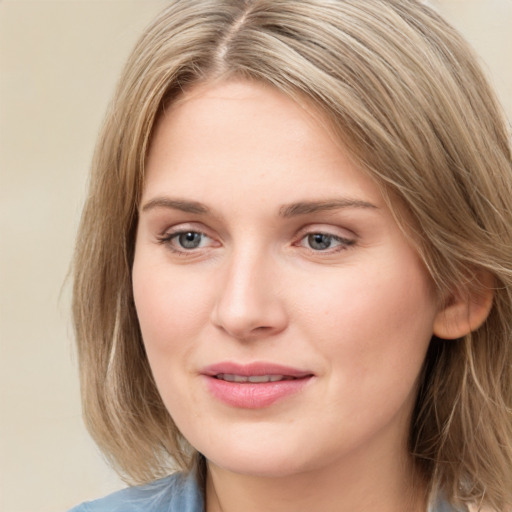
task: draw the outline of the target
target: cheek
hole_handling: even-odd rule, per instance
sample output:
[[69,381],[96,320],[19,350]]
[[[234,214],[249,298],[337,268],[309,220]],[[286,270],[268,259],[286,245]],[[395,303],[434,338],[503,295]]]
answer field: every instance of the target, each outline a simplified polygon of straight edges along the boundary
[[427,278],[423,273],[402,271],[392,269],[384,273],[379,269],[366,269],[361,272],[343,271],[338,275],[327,276],[323,279],[317,279],[308,283],[307,290],[296,290],[294,295],[299,297],[301,313],[318,319],[313,324],[337,325],[344,333],[347,329],[364,330],[375,324],[384,329],[405,327],[409,324],[421,323],[430,324],[435,313],[435,301]]
[[186,275],[182,272],[170,272],[169,265],[163,264],[152,265],[147,263],[142,256],[136,256],[132,274],[135,305],[144,342],[149,358],[154,353],[158,355],[170,354],[178,351],[187,349],[187,341],[195,338],[204,326],[208,315],[208,293],[203,284],[209,282],[198,276]]
[[365,375],[386,373],[392,381],[392,374],[403,375],[410,371],[410,378],[414,380],[421,367],[427,347],[432,336],[433,324],[436,313],[436,303],[429,277],[419,262],[414,259],[391,258],[393,264],[372,266],[366,265],[360,273],[355,269],[342,269],[337,277],[318,281],[305,292],[297,290],[294,296],[301,297],[300,318],[304,330],[309,330],[309,339],[315,339],[321,349],[332,356],[330,360],[331,370],[343,378],[350,374],[358,383]]
[[[432,334],[432,326],[435,313],[435,303],[428,278],[422,268],[416,266],[399,265],[384,269],[380,266],[373,269],[366,265],[364,273],[356,272],[338,279],[315,284],[308,294],[302,293],[302,332],[307,332],[326,363],[324,377],[324,394],[330,411],[326,421],[333,429],[333,437],[337,436],[363,440],[396,418],[406,423],[413,406],[418,378]],[[320,402],[314,414],[325,415],[326,403]]]
[[[170,272],[168,264],[148,265],[146,260],[136,257],[132,274],[134,298],[143,341],[148,359],[157,387],[166,406],[176,420],[187,418],[187,413],[199,399],[187,384],[187,380],[194,370],[190,365],[191,357],[195,350],[208,317],[208,293],[199,293],[202,280],[191,276],[184,277],[182,272]],[[184,395],[175,391],[180,389],[189,391]]]

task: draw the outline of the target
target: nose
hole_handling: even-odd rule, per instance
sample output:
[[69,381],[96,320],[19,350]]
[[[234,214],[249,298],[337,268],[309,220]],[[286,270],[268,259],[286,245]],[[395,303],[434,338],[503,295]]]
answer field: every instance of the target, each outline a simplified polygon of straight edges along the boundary
[[233,337],[242,340],[247,340],[275,335],[283,331],[287,327],[288,319],[276,266],[271,258],[246,254],[233,254],[231,260],[226,263],[219,276],[219,288],[216,302],[212,311],[212,320],[213,324]]

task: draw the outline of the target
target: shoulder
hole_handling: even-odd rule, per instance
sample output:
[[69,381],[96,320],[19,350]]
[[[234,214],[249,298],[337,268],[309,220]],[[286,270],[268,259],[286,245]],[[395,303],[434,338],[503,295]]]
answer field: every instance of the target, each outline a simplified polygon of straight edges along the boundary
[[178,473],[145,485],[126,488],[100,499],[84,503],[74,508],[68,512],[203,512],[203,499],[193,474],[187,475]]

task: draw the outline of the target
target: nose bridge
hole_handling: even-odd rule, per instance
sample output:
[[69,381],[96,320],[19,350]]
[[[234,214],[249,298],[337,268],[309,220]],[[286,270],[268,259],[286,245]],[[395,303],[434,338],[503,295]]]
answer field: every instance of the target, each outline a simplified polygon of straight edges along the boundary
[[272,334],[280,331],[286,326],[286,315],[282,299],[276,293],[276,282],[277,274],[273,258],[269,251],[258,250],[247,243],[232,251],[231,255],[227,258],[220,274],[219,291],[213,314],[213,322],[232,336],[239,338],[250,338],[260,334]]

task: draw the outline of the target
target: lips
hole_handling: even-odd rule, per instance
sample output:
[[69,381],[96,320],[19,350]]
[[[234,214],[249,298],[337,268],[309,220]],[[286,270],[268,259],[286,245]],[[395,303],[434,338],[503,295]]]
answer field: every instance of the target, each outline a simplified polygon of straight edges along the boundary
[[260,362],[245,365],[229,362],[223,362],[206,367],[201,373],[206,380],[208,389],[213,397],[230,406],[239,408],[250,409],[264,408],[299,392],[315,376],[312,372],[290,367],[270,363]]
[[201,373],[213,377],[221,375],[234,375],[242,377],[250,377],[268,375],[273,375],[282,376],[291,379],[298,379],[313,375],[313,372],[267,362],[256,362],[249,364],[240,364],[232,362],[223,362],[211,365],[204,368]]
[[283,375],[257,375],[245,376],[233,374],[219,374],[214,377],[228,382],[245,383],[243,382],[256,383],[275,382],[285,380],[291,380],[295,378]]

